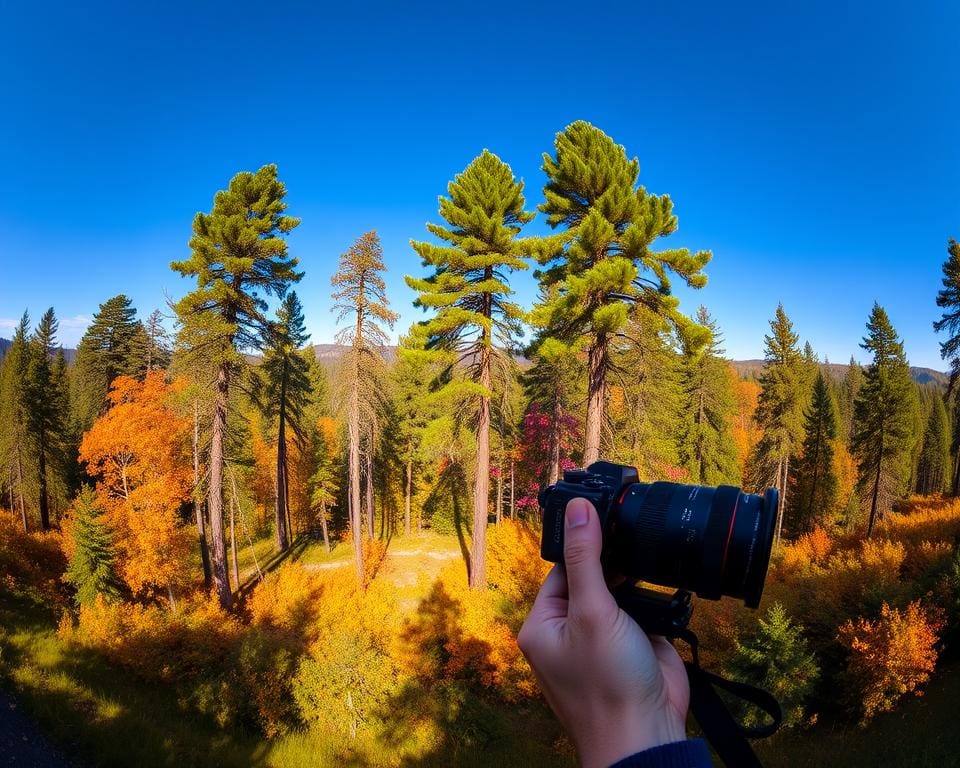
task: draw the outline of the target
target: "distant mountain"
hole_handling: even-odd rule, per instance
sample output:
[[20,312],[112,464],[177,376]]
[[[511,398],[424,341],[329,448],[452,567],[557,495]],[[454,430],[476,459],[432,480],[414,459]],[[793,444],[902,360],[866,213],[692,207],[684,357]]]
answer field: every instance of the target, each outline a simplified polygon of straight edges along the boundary
[[[949,380],[948,374],[933,369],[922,367],[910,367],[910,372],[913,380],[919,384],[934,384],[939,386],[946,387]],[[756,359],[740,361],[731,361],[741,378],[758,378],[764,367],[764,361]],[[836,380],[842,380],[848,367],[848,364],[828,363],[823,363],[819,366],[827,375]]]
[[[6,353],[12,342],[8,339],[0,338],[0,361],[4,358]],[[76,356],[76,350],[72,348],[63,348],[64,356],[67,363],[72,363]]]

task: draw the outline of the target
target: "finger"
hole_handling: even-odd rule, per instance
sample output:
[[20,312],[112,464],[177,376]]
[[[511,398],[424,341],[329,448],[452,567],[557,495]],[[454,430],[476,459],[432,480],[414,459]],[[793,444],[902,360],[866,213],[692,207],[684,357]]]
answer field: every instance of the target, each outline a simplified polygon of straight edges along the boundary
[[540,603],[547,599],[558,598],[566,599],[568,597],[566,576],[562,565],[556,564],[550,571],[539,591],[534,603],[534,608]]
[[602,534],[598,514],[591,503],[581,498],[576,498],[567,503],[565,514],[564,549],[564,561],[569,599],[568,613],[572,618],[592,624],[608,615],[616,615],[616,604],[607,587],[600,560],[602,545]]

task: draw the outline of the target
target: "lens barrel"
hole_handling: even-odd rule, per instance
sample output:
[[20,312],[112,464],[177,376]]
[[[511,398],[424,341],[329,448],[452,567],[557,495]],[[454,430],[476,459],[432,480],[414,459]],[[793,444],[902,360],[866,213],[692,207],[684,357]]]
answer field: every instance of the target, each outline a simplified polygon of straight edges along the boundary
[[626,484],[611,504],[606,556],[609,564],[628,577],[660,585],[690,590],[702,597],[717,599],[724,595],[742,599],[748,607],[756,608],[760,600],[770,556],[778,503],[777,490],[768,488],[764,496],[744,493],[735,486],[707,487],[664,482]]

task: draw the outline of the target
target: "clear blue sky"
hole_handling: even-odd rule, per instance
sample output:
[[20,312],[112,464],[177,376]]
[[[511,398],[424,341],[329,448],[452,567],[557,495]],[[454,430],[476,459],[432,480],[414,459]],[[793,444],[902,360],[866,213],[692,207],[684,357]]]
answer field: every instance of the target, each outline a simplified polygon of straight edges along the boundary
[[[51,303],[61,318],[63,342],[72,346],[100,302],[119,292],[130,294],[143,316],[192,287],[167,267],[186,255],[192,218],[237,171],[275,162],[288,186],[290,213],[304,219],[289,241],[308,274],[298,288],[315,342],[332,340],[329,279],[339,254],[364,230],[379,229],[385,246],[391,302],[402,314],[398,332],[420,317],[401,275],[421,270],[407,240],[422,237],[448,180],[485,147],[501,155],[525,181],[531,207],[542,200],[541,152],[551,150],[554,134],[576,118],[596,123],[641,160],[641,183],[674,199],[681,230],[666,244],[713,250],[706,289],[680,292],[687,312],[703,302],[718,318],[733,358],[758,357],[776,303],[782,300],[799,333],[832,361],[843,362],[856,352],[874,299],[885,305],[914,364],[943,368],[931,326],[947,237],[960,237],[960,58],[956,51],[960,6],[955,3],[683,3],[493,3],[394,4],[117,2],[110,4],[10,0],[0,25],[0,336],[27,307],[35,318]],[[515,280],[520,301],[533,301],[534,281],[528,274]],[[542,215],[528,231],[543,229]]]

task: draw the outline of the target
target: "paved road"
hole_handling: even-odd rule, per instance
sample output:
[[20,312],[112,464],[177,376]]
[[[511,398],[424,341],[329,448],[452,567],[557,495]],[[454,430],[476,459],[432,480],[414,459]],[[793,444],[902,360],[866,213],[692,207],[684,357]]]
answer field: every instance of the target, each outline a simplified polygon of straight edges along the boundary
[[0,768],[76,768],[77,764],[67,759],[40,731],[36,724],[29,718],[6,692],[0,690]]

